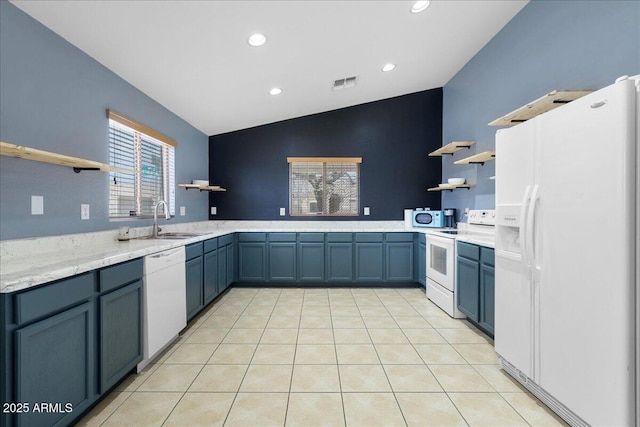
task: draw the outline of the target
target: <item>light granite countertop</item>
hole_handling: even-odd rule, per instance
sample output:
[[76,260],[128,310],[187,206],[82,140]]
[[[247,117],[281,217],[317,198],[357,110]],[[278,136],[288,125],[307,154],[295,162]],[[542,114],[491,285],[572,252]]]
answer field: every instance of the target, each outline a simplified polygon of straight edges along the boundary
[[[425,234],[438,233],[433,229],[407,227],[403,221],[203,221],[190,223],[170,224],[162,221],[163,232],[178,232],[199,233],[199,235],[183,239],[139,239],[151,234],[151,227],[131,228],[130,234],[132,239],[128,241],[117,241],[118,230],[0,241],[0,293],[9,293],[72,276],[181,246],[236,232],[416,232]],[[493,236],[461,235],[455,239],[493,248],[494,244]]]
[[423,232],[419,229],[406,228],[404,221],[207,221],[191,223],[168,224],[164,220],[161,224],[164,232],[180,232],[203,233],[202,235],[177,240],[161,239],[138,239],[151,234],[151,227],[132,228],[130,232],[132,240],[122,242],[117,240],[118,230],[98,232],[0,241],[0,293],[10,293],[137,258],[169,249],[236,232]]

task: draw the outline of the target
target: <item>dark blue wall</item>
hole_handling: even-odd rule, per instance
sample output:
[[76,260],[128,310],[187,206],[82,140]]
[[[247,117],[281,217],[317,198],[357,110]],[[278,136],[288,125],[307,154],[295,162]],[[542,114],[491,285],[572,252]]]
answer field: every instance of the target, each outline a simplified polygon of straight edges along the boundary
[[[228,193],[210,193],[210,206],[216,206],[218,214],[209,219],[242,219],[265,220],[282,219],[403,220],[403,208],[420,207],[440,208],[440,193],[427,193],[426,188],[441,181],[441,159],[429,158],[427,154],[440,146],[442,139],[442,88],[421,92],[234,132],[209,137],[210,182],[228,189]],[[288,174],[287,157],[361,157],[360,217],[289,217]],[[362,207],[370,206],[371,216],[362,216]],[[287,217],[278,216],[281,207],[286,207]]]

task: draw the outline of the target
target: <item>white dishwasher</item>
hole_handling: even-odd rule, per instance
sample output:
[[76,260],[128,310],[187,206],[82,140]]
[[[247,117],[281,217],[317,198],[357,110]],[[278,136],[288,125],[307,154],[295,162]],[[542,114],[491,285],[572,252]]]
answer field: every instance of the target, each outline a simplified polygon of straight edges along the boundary
[[178,337],[179,332],[186,327],[186,285],[185,262],[185,247],[179,247],[144,257],[143,306],[143,359],[137,366],[138,373]]

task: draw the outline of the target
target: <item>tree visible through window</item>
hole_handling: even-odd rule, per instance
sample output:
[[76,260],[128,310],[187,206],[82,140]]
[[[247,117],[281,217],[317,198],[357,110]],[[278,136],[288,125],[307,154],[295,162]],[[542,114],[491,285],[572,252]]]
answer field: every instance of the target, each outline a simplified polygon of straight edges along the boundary
[[315,216],[319,215],[336,216],[357,216],[359,212],[359,168],[362,158],[288,158],[290,173],[290,216]]
[[144,217],[153,215],[153,209],[158,201],[163,200],[168,203],[170,214],[175,215],[175,141],[146,127],[108,110],[109,124],[109,149],[110,165],[118,169],[110,173],[109,214],[110,219],[121,218]]

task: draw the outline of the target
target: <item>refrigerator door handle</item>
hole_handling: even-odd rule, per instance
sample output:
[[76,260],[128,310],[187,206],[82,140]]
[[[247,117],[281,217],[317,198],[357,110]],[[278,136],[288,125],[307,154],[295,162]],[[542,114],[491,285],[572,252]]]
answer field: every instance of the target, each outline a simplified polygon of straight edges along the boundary
[[521,251],[522,259],[529,270],[531,266],[530,258],[527,250],[527,235],[526,231],[527,227],[527,207],[530,200],[530,196],[531,186],[527,184],[524,194],[521,206],[519,235]]
[[529,257],[532,273],[541,270],[537,264],[535,253],[534,231],[535,223],[535,215],[537,202],[539,199],[539,184],[534,184],[532,193],[528,208],[526,233],[527,237],[527,252]]

